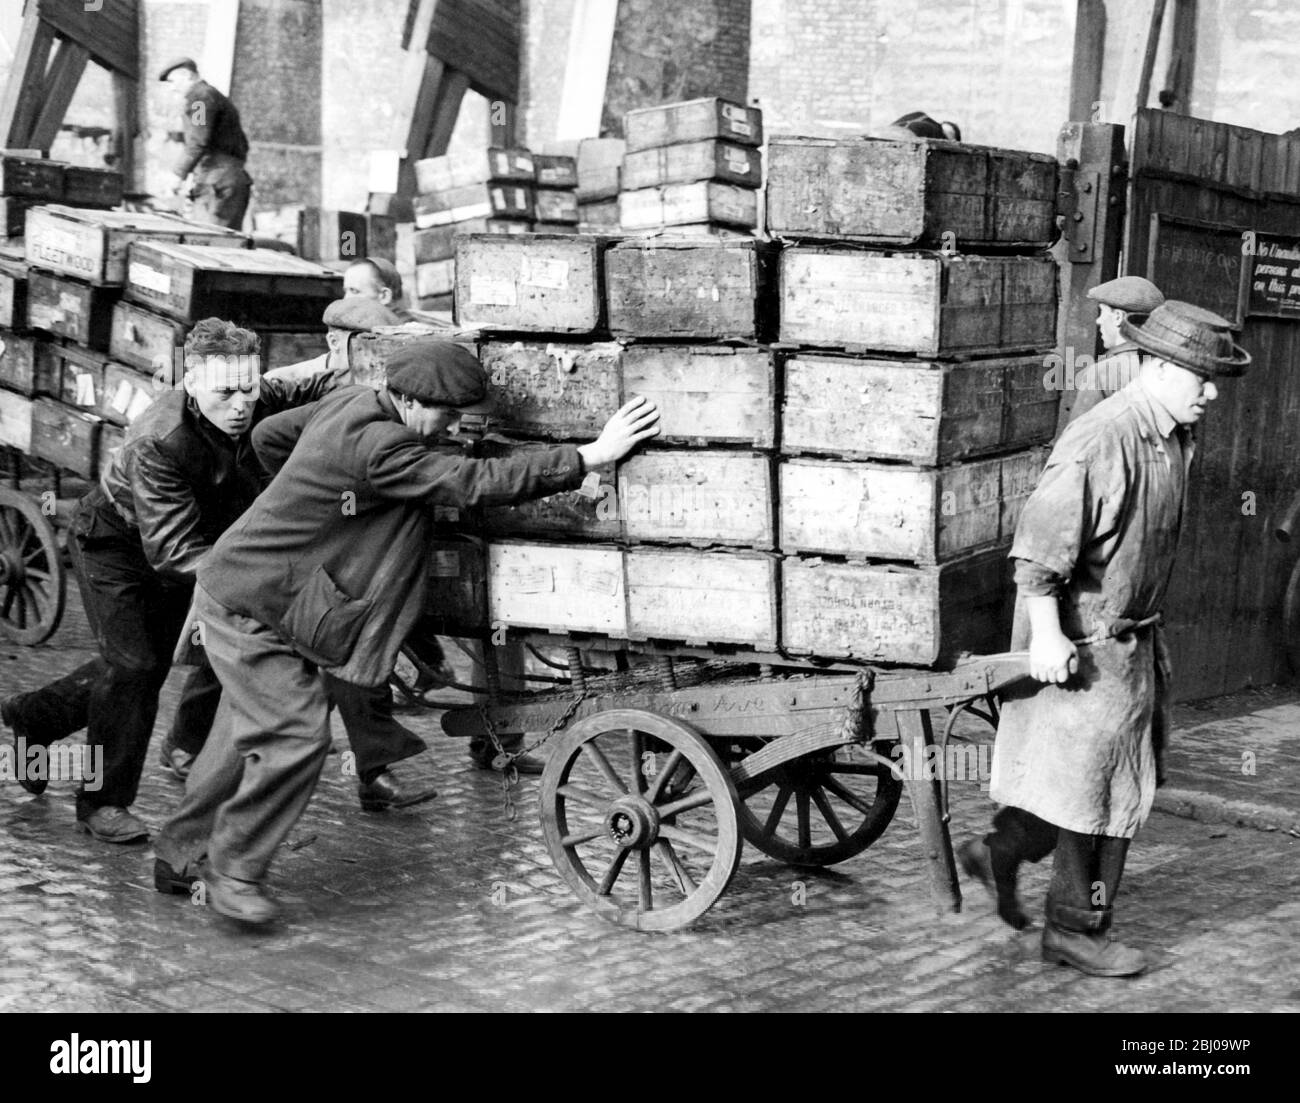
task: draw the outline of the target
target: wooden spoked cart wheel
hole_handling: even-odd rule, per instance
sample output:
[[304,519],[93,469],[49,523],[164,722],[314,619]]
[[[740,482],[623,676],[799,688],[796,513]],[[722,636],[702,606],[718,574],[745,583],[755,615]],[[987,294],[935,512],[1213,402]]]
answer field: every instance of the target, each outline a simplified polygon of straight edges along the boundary
[[63,613],[66,590],[66,576],[54,530],[33,501],[18,491],[0,489],[0,636],[19,644],[32,645],[44,642],[57,628]]
[[826,866],[843,862],[865,850],[880,837],[893,818],[904,784],[885,764],[860,754],[855,747],[839,747],[789,761],[741,785],[740,827],[745,839],[769,856],[793,865]]
[[663,931],[685,926],[705,912],[724,893],[739,864],[742,843],[737,820],[738,795],[727,771],[707,741],[687,725],[659,714],[637,709],[613,709],[596,713],[576,723],[560,737],[541,780],[541,817],[544,836],[557,870],[576,895],[605,919],[637,929]]

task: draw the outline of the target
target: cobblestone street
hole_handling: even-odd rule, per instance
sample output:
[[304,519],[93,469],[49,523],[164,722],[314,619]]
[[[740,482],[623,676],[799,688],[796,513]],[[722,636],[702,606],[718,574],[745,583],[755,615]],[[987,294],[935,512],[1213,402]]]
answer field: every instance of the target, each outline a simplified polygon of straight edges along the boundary
[[[472,767],[463,747],[441,733],[434,713],[401,714],[433,748],[407,766],[437,776],[441,796],[432,803],[387,815],[361,812],[341,755],[332,756],[313,803],[274,866],[272,889],[286,906],[286,921],[265,935],[250,935],[229,927],[206,909],[152,890],[152,850],[99,844],[75,830],[71,782],[54,782],[44,797],[32,798],[13,782],[0,784],[0,1011],[280,1010],[582,1011],[1300,1011],[1300,840],[1284,829],[1267,831],[1155,812],[1133,848],[1118,909],[1118,933],[1152,954],[1151,972],[1131,981],[1093,979],[1039,962],[1039,926],[1048,868],[1030,868],[1021,889],[1036,926],[1018,935],[999,921],[981,887],[964,882],[965,911],[936,918],[907,799],[883,838],[860,856],[828,871],[792,870],[748,848],[729,892],[691,929],[666,935],[613,927],[578,904],[553,870],[537,821],[535,779],[521,782],[519,818],[511,824],[503,815],[500,779]],[[64,625],[48,645],[32,649],[0,646],[0,688],[30,689],[88,656],[88,633],[74,592]],[[176,702],[177,675],[172,674],[135,811],[156,827],[176,804],[181,788],[156,765],[156,744]],[[952,783],[954,839],[986,829],[987,783]],[[1294,767],[1296,726],[1280,725],[1259,757],[1260,780]],[[1266,715],[1296,716],[1293,695],[1265,699]],[[1241,741],[1268,725],[1224,719]],[[1176,777],[1178,791],[1190,791],[1194,777]],[[1190,724],[1218,722],[1212,709]]]

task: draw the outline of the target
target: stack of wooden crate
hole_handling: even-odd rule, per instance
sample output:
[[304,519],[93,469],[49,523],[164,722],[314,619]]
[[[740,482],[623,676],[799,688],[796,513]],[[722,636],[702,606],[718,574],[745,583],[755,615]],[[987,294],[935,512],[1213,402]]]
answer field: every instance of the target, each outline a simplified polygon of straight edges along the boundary
[[396,219],[385,216],[299,205],[289,205],[254,214],[254,231],[259,238],[270,238],[288,245],[298,257],[332,266],[344,266],[361,257],[376,257],[392,261],[396,259]]
[[535,217],[532,230],[539,233],[577,233],[579,214],[577,195],[578,173],[576,157],[562,154],[538,153],[533,156],[535,171]]
[[723,236],[752,233],[760,226],[759,193],[762,183],[762,116],[759,110],[713,97],[631,111],[625,117],[626,149],[620,170],[619,219],[624,232],[654,234],[670,229],[675,234]]
[[581,140],[578,147],[576,195],[579,213],[579,231],[586,233],[616,233],[620,230],[618,197],[620,189],[620,172],[626,144],[621,138],[593,138]]
[[121,173],[111,169],[77,166],[44,159],[37,153],[0,151],[0,238],[21,238],[25,231],[26,211],[35,205],[50,203],[89,208],[110,208],[122,203],[123,185]]
[[415,301],[422,310],[450,311],[454,283],[455,238],[464,233],[528,233],[535,216],[535,160],[530,151],[520,148],[490,148],[473,157],[440,156],[415,162],[418,195],[414,208],[415,226],[414,247]]

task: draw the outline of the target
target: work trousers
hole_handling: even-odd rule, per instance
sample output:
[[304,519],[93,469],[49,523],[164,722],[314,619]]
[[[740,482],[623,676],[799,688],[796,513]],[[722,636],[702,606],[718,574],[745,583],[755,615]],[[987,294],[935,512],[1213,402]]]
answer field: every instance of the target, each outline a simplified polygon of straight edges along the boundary
[[1118,837],[1086,835],[1060,828],[1055,854],[1052,877],[1047,896],[1046,917],[1048,922],[1060,928],[1077,931],[1106,931],[1109,927],[1131,839]]
[[990,851],[1005,866],[1013,868],[1023,862],[1038,862],[1052,852],[1057,843],[1059,829],[1054,825],[1027,811],[1011,806],[1005,806],[996,813],[992,821],[994,830],[984,840]]
[[222,155],[208,156],[193,172],[192,205],[191,217],[196,221],[212,223],[236,230],[241,229],[250,199],[252,182],[241,161]]
[[264,881],[275,851],[307,808],[330,749],[327,694],[319,672],[265,625],[225,608],[200,587],[195,592],[195,613],[204,626],[205,649],[223,689],[215,727],[192,767],[183,802],[155,839],[155,852],[175,870],[193,875],[205,852],[213,871],[249,883]]

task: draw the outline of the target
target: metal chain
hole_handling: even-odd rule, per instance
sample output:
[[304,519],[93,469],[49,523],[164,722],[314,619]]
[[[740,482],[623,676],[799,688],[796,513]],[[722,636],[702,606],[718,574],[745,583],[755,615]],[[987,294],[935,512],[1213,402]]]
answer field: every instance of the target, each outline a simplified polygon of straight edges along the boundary
[[514,752],[506,752],[485,705],[480,703],[478,707],[484,726],[495,752],[493,766],[505,759],[501,768],[504,803],[503,807],[508,820],[513,821],[517,815],[517,809],[513,797],[513,790],[518,781],[518,770],[514,761],[540,747],[566,726],[588,694],[584,691],[575,696],[551,728],[537,741]]

